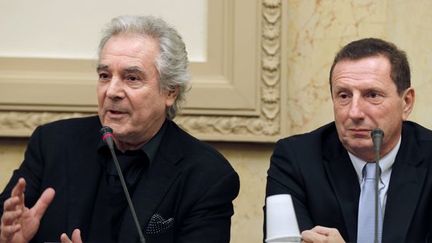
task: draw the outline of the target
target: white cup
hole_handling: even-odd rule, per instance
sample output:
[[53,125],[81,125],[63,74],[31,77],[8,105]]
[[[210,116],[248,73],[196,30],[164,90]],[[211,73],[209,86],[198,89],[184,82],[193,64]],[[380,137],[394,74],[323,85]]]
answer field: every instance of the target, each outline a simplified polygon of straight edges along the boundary
[[265,242],[270,243],[288,243],[301,242],[301,238],[296,217],[292,201],[291,195],[287,194],[278,194],[266,198],[266,233],[267,237]]

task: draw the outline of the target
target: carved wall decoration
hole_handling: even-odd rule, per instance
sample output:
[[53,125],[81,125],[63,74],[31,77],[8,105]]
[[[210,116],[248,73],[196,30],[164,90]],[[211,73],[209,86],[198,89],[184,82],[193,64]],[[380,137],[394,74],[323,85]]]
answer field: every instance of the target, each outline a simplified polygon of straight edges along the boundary
[[53,121],[63,119],[80,117],[92,115],[88,113],[52,112],[32,112],[2,111],[0,114],[0,134],[3,136],[28,136],[37,126]]
[[[209,61],[205,63],[191,63],[192,76],[196,79],[184,110],[175,120],[187,131],[201,139],[215,141],[237,141],[270,142],[280,138],[286,128],[282,127],[284,116],[281,116],[282,104],[281,84],[282,0],[221,0],[219,1],[208,1],[209,13]],[[55,120],[94,114],[96,110],[94,60],[77,60],[17,58],[0,58],[0,121],[0,136],[29,136],[36,126]],[[29,98],[34,91],[39,97],[34,101]],[[19,71],[20,66],[30,67]],[[214,42],[217,36],[219,42]]]
[[188,131],[204,139],[213,140],[236,141],[273,141],[281,136],[281,94],[280,90],[281,74],[281,57],[280,53],[281,45],[281,0],[263,0],[262,5],[261,28],[261,44],[260,91],[259,95],[260,99],[260,111],[258,115],[253,116],[180,116],[175,120],[184,128]]

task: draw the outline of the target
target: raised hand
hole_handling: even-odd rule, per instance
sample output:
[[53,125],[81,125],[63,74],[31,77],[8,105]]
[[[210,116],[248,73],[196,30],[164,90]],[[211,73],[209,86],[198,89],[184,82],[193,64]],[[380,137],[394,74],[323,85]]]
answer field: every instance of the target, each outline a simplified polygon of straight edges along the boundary
[[44,191],[34,206],[30,209],[25,206],[24,194],[26,185],[26,181],[21,177],[13,189],[10,198],[5,201],[3,206],[4,210],[1,220],[0,229],[0,243],[27,243],[34,237],[40,225],[40,221],[46,210],[54,198],[55,192],[52,188],[49,188]]
[[72,233],[72,240],[64,233],[60,236],[61,243],[82,243],[80,232],[80,230],[79,229],[75,229]]

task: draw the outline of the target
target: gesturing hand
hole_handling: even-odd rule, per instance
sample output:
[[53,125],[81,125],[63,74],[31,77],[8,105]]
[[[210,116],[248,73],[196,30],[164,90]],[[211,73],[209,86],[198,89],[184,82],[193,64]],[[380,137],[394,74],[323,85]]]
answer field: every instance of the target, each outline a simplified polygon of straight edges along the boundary
[[36,233],[40,225],[40,221],[46,210],[54,198],[55,192],[52,188],[49,188],[44,191],[34,206],[30,209],[25,206],[24,201],[24,194],[26,183],[24,179],[21,177],[13,189],[10,198],[5,201],[3,206],[4,210],[1,220],[0,231],[0,243],[25,243],[30,241]]
[[72,233],[72,239],[68,239],[70,238],[64,233],[60,236],[61,243],[82,243],[82,241],[80,231],[79,229],[75,229]]

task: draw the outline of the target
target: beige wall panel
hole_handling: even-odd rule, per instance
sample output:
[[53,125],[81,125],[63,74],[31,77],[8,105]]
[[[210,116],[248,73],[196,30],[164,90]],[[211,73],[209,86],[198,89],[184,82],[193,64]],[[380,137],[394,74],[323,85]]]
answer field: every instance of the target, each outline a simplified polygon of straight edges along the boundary
[[0,190],[4,190],[3,189],[10,178],[13,170],[17,168],[23,159],[24,155],[25,147],[26,147],[27,139],[16,139],[0,138]]
[[388,33],[388,38],[396,43],[407,52],[411,67],[412,77],[411,76],[412,84],[416,91],[416,101],[413,112],[411,116],[412,120],[419,122],[432,130],[432,110],[431,106],[432,102],[432,44],[432,16],[429,11],[432,7],[432,1],[424,0],[418,0],[410,2],[401,0],[395,0],[389,5],[389,18],[387,23]]
[[[187,48],[191,61],[206,61],[207,11],[207,0],[125,0],[121,1],[113,0],[96,0],[88,1],[84,0],[64,1],[42,0],[35,1],[21,0],[10,1],[6,0],[0,0],[0,32],[2,36],[0,48],[0,56],[7,57],[19,57],[79,59],[95,59],[96,44],[100,37],[100,29],[111,18],[118,15],[148,15],[161,16],[178,29],[183,34],[183,38],[187,44]],[[193,22],[193,28],[190,27]]]

